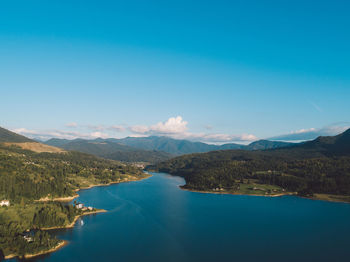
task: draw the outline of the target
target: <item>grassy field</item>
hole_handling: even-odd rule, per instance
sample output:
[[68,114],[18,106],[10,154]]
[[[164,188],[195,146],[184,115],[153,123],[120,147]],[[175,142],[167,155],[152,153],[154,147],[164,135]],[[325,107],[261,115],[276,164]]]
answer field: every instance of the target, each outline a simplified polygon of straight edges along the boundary
[[25,142],[23,143],[3,143],[7,146],[13,146],[18,147],[25,150],[30,150],[37,153],[41,153],[45,152],[50,153],[61,153],[66,152],[60,148],[55,147],[39,143],[35,142]]
[[200,192],[217,193],[231,194],[250,195],[273,196],[277,196],[287,194],[291,194],[291,192],[287,192],[287,191],[280,187],[275,185],[264,184],[254,183],[257,182],[253,179],[247,180],[249,179],[245,179],[242,184],[242,181],[236,181],[237,184],[234,187],[230,188],[214,188],[210,190],[199,190],[184,186],[183,189]]
[[329,201],[340,202],[345,202],[349,203],[350,201],[350,196],[340,195],[322,194],[314,194],[313,199]]
[[261,184],[249,183],[251,184],[240,184],[240,189],[234,192],[236,193],[250,195],[278,195],[286,193],[281,187],[273,185]]

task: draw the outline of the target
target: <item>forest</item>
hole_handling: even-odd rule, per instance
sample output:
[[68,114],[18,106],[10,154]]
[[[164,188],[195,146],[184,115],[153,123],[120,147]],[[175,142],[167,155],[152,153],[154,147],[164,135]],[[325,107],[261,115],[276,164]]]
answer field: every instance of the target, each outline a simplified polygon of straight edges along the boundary
[[38,199],[50,195],[54,197],[63,197],[73,195],[73,191],[83,186],[88,186],[91,184],[105,184],[123,179],[128,175],[133,175],[138,176],[142,175],[142,171],[138,168],[115,161],[103,159],[86,154],[72,151],[63,153],[37,153],[27,150],[23,150],[14,146],[8,147],[0,144],[0,199],[7,199],[17,203],[22,199]]
[[[81,188],[93,185],[143,178],[144,174],[141,170],[133,166],[124,164],[116,161],[103,159],[90,155],[78,152],[69,151],[62,153],[37,153],[14,146],[8,146],[0,143],[0,200],[10,200],[10,206],[0,207],[0,254],[8,255],[12,254],[21,255],[35,253],[55,247],[60,241],[47,232],[40,229],[50,227],[65,226],[71,223],[82,211],[75,208],[69,204],[64,205],[55,201],[45,202],[35,201],[44,198],[53,199],[59,197],[66,197],[76,195],[75,191]],[[29,239],[24,238],[29,235]]]
[[328,194],[350,196],[350,129],[343,133],[334,137],[320,137],[315,140],[298,145],[286,148],[253,151],[233,150],[227,150],[217,151],[201,154],[194,154],[182,156],[148,167],[149,170],[164,172],[184,177],[186,181],[184,188],[203,191],[211,191],[217,188],[224,190],[234,191],[249,180],[262,185],[275,185],[280,187],[289,192],[295,192],[302,196],[307,196],[311,197],[315,194]]
[[16,254],[20,256],[27,254],[35,253],[55,247],[61,241],[51,236],[47,231],[41,230],[43,228],[62,226],[69,224],[74,220],[75,216],[80,214],[83,212],[75,208],[71,205],[64,205],[58,202],[40,203],[26,203],[23,201],[19,204],[14,204],[9,207],[1,207],[0,218],[0,246],[3,253],[7,255],[12,254]]

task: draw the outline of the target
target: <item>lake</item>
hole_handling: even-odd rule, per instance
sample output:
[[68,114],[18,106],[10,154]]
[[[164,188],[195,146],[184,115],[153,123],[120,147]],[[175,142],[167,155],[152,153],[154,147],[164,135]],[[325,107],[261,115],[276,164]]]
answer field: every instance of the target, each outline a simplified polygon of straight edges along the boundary
[[195,261],[302,261],[349,261],[350,253],[350,204],[310,200],[293,196],[273,197],[242,196],[198,193],[181,190],[178,186],[186,183],[179,177],[156,173],[150,178],[141,181],[117,184],[80,191],[78,200],[86,205],[108,210],[108,212],[84,217],[77,221],[76,228],[56,231],[58,238],[69,241],[68,245],[58,251],[36,259],[35,261],[118,261],[124,262],[139,261]]

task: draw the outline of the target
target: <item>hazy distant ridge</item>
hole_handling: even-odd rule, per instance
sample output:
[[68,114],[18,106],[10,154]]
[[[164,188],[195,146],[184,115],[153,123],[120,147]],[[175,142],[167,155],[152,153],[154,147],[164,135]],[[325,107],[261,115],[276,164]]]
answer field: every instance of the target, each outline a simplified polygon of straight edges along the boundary
[[116,139],[112,138],[106,139],[99,138],[94,140],[88,140],[80,139],[70,140],[53,138],[45,142],[46,144],[62,148],[68,150],[73,150],[88,153],[107,158],[124,161],[135,162],[156,162],[163,161],[175,156],[194,153],[201,153],[219,150],[239,149],[250,150],[262,150],[290,146],[295,144],[290,143],[261,140],[252,143],[248,145],[242,145],[233,143],[221,145],[212,145],[200,142],[193,142],[186,140],[179,140],[167,137],[149,136],[151,137],[129,137],[121,139]]

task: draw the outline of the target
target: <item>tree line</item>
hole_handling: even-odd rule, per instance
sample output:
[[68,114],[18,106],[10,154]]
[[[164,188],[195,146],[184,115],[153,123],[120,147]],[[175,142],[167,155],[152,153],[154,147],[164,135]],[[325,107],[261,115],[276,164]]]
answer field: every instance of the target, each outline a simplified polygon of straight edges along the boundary
[[237,187],[242,179],[253,179],[259,183],[264,184],[277,185],[289,191],[297,192],[301,195],[311,195],[315,193],[320,193],[342,195],[350,195],[350,156],[305,158],[286,157],[279,155],[272,155],[263,151],[259,152],[243,152],[226,150],[228,151],[219,151],[202,154],[196,154],[181,156],[153,166],[148,166],[149,170],[153,170],[183,176],[187,182],[185,187],[200,190],[209,190],[215,188],[233,189]]

